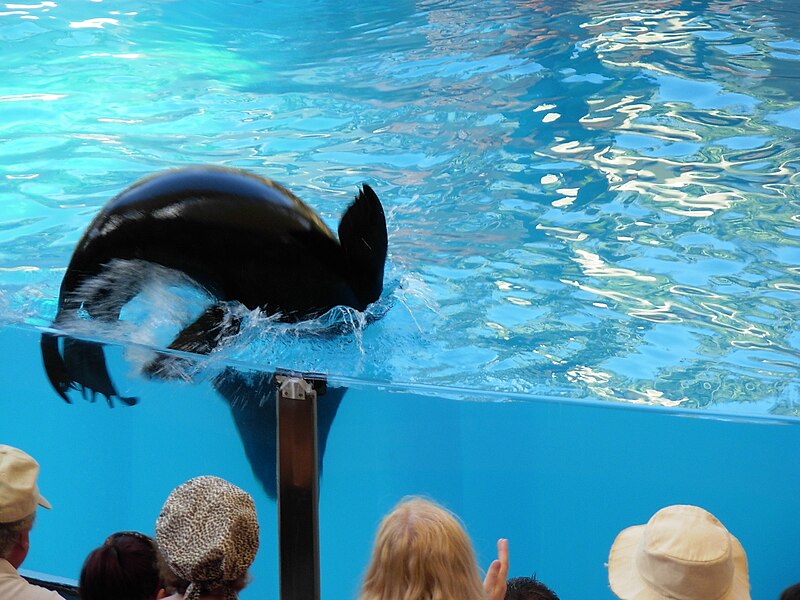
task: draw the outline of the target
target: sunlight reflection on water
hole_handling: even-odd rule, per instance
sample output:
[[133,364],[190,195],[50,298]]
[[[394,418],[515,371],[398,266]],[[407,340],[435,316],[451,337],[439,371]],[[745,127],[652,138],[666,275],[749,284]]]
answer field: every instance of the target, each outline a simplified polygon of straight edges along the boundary
[[797,324],[800,203],[797,132],[800,128],[799,11],[786,3],[713,2],[700,12],[675,3],[496,1],[478,4],[462,1],[371,3],[344,13],[333,3],[320,0],[310,21],[296,5],[280,1],[268,11],[258,2],[152,3],[129,0],[111,5],[44,2],[7,9],[0,17],[6,72],[0,104],[0,161],[8,185],[2,194],[0,281],[6,320],[48,324],[64,267],[84,227],[104,202],[145,173],[187,163],[212,163],[247,168],[281,181],[311,203],[333,227],[360,181],[370,181],[389,212],[390,254],[386,313],[354,337],[279,343],[270,324],[264,325],[262,351],[248,345],[244,356],[293,368],[316,367],[372,379],[530,392],[569,388],[573,393],[637,403],[696,406],[746,400],[780,413],[797,413],[800,355]]

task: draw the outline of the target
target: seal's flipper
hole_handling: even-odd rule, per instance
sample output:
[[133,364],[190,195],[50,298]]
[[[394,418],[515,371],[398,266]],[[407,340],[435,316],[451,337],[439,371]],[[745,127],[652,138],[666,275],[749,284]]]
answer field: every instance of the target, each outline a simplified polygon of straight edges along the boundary
[[[167,348],[179,351],[205,355],[211,353],[224,338],[234,335],[239,331],[241,319],[231,315],[225,308],[223,304],[217,303],[207,309],[191,324],[182,330]],[[164,353],[159,353],[144,369],[145,374],[152,376],[158,375],[167,377],[177,374],[175,367],[183,360],[178,357]]]
[[81,389],[85,397],[89,393],[93,402],[96,393],[103,394],[110,407],[113,407],[113,401],[115,397],[130,407],[138,402],[136,398],[122,397],[117,391],[109,376],[107,368],[102,344],[95,342],[65,337],[63,351],[63,364],[65,368],[66,374],[70,381],[70,387],[74,389]]
[[[270,498],[277,498],[277,482],[276,478],[277,450],[276,389],[273,373],[252,371],[244,372],[227,366],[222,372],[213,378],[212,383],[219,394],[229,403],[236,427],[239,431],[243,444],[254,474]],[[333,420],[345,393],[345,388],[327,387],[326,393],[318,398],[317,404],[318,456],[318,469],[321,478],[323,470],[323,458],[329,433]]]
[[359,291],[359,298],[365,307],[379,298],[383,287],[383,276],[388,244],[385,214],[380,201],[375,193],[369,185],[363,184],[359,194],[344,214],[338,228],[339,241],[354,277],[353,285]]
[[276,474],[277,452],[276,390],[273,373],[257,372],[243,372],[227,366],[223,371],[214,377],[212,381],[213,387],[228,403],[250,464],[254,474],[269,497],[273,499],[277,498],[277,479]]
[[226,337],[237,334],[241,324],[241,319],[231,315],[222,304],[217,303],[205,310],[197,320],[182,330],[168,347],[172,349],[201,354],[208,354]]
[[48,379],[58,395],[68,403],[72,403],[67,395],[67,391],[76,387],[71,378],[60,352],[59,347],[58,336],[44,332],[41,337],[41,348],[43,363]]

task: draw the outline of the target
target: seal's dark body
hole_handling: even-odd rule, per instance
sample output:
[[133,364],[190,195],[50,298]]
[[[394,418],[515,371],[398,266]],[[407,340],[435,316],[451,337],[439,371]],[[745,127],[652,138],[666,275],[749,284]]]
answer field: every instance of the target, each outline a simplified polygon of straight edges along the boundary
[[[136,285],[125,286],[125,293],[105,288],[94,289],[89,296],[78,293],[84,283],[101,273],[108,264],[117,260],[142,260],[183,272],[221,301],[237,301],[251,309],[259,308],[290,322],[310,318],[340,305],[362,310],[381,296],[387,242],[385,218],[379,199],[366,184],[341,219],[338,240],[317,214],[291,192],[273,182],[242,171],[212,167],[199,167],[168,171],[140,181],[113,198],[92,221],[75,250],[61,285],[56,326],[64,316],[83,307],[92,317],[107,320],[117,319],[123,306],[140,291]],[[212,308],[181,333],[171,347],[182,350],[208,352],[216,342],[209,332],[219,325],[220,311]],[[43,355],[49,378],[61,396],[75,383],[66,344],[63,357],[59,355],[57,339],[46,333],[42,340]],[[83,386],[107,395],[117,395],[107,376],[103,360],[101,374],[96,366],[77,380]]]

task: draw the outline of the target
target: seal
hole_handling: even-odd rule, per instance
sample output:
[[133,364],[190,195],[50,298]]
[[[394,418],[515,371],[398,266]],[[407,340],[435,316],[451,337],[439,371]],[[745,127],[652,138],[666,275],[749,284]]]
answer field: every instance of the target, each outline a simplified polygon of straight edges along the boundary
[[[120,290],[111,285],[85,286],[116,261],[144,261],[182,272],[209,293],[216,301],[195,321],[182,330],[168,348],[202,354],[210,353],[223,337],[238,332],[239,322],[226,317],[223,303],[236,300],[251,310],[257,308],[281,320],[291,322],[316,317],[339,305],[362,311],[381,296],[387,248],[387,234],[384,210],[375,192],[365,183],[343,215],[336,236],[310,207],[278,183],[242,170],[208,166],[168,170],[140,180],[112,199],[91,222],[75,249],[61,284],[57,314],[52,325],[56,328],[81,309],[94,319],[111,321],[119,319],[122,308],[140,292],[147,275]],[[57,334],[43,333],[40,343],[46,374],[57,393],[68,402],[70,389],[103,394],[110,404],[114,396],[131,405],[136,399],[120,397],[108,374],[101,344],[65,336],[61,350]]]

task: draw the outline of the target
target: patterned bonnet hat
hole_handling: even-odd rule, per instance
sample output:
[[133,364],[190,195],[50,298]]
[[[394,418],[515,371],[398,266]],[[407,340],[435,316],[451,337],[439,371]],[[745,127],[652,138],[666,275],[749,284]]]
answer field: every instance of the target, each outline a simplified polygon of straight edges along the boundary
[[156,541],[164,560],[177,576],[189,582],[184,600],[198,600],[206,588],[219,586],[225,590],[226,600],[236,600],[238,591],[232,585],[246,573],[255,558],[259,543],[259,527],[252,497],[236,486],[218,477],[202,476],[190,480],[174,489],[168,497],[156,522]]

